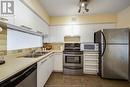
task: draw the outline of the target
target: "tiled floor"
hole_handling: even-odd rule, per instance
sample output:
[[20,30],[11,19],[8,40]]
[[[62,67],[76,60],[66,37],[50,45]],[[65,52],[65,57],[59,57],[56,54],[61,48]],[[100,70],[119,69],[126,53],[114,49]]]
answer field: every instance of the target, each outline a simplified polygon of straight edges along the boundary
[[46,87],[130,87],[130,83],[128,81],[112,80],[102,79],[98,76],[87,75],[79,76],[72,76],[64,75],[61,73],[53,73],[47,82],[45,86]]

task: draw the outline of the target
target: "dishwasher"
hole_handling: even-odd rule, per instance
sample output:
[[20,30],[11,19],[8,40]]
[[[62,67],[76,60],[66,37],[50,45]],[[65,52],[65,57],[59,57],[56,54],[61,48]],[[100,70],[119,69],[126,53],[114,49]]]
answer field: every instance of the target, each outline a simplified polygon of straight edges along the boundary
[[23,70],[9,78],[1,82],[0,83],[0,87],[37,87],[37,63],[36,63],[32,65]]

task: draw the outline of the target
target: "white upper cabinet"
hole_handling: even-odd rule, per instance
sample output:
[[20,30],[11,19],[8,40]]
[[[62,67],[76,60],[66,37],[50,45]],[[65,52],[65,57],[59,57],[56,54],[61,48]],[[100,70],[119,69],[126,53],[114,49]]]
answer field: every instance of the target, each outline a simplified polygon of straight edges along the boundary
[[35,14],[33,12],[32,16],[33,14],[33,18],[32,25],[35,30],[35,31],[42,32],[45,36],[45,34],[49,34],[48,33],[49,28],[47,23],[45,22],[39,17]]
[[54,42],[59,43],[57,42],[61,43],[59,42],[64,42],[64,27],[62,26],[50,26],[49,38],[51,43]]
[[63,25],[64,35],[65,36],[79,36],[80,34],[80,26],[78,25],[65,25],[64,27]]
[[80,34],[80,27],[76,25],[66,25],[62,26],[50,26],[50,28],[49,37],[48,37],[50,42],[53,43],[53,42],[56,43],[63,43],[64,41],[64,36],[79,36]]
[[29,11],[31,10],[27,8],[21,1],[17,0],[15,0],[14,3],[15,3],[14,8],[15,21],[15,25],[20,26],[24,25],[25,26],[32,28],[33,22],[34,22],[33,19],[33,12]]
[[72,36],[80,36],[80,30],[81,32],[80,28],[80,25],[72,25]]
[[91,24],[87,25],[81,25],[80,28],[80,42],[94,42],[94,32],[99,31],[97,30],[107,29],[111,29],[116,27],[115,24]]
[[83,42],[94,42],[94,32],[99,31],[97,30],[108,29],[114,28],[116,27],[114,23],[112,24],[93,24],[79,25],[70,25],[56,26],[50,26],[50,28],[49,37],[47,37],[51,43],[56,42],[56,43],[59,42],[64,42],[64,36],[80,36],[80,40],[81,44]]
[[81,25],[80,28],[81,29],[80,34],[81,38],[80,36],[80,41],[83,42],[94,42],[94,32],[95,32],[102,29],[100,24],[92,24],[88,25]]
[[15,3],[14,7],[15,5],[14,9],[15,21],[15,25],[19,26],[23,26],[31,28],[33,31],[37,32],[41,32],[43,34],[48,34],[48,24],[46,23],[38,16],[31,10],[20,1],[19,0],[15,0],[14,4]]

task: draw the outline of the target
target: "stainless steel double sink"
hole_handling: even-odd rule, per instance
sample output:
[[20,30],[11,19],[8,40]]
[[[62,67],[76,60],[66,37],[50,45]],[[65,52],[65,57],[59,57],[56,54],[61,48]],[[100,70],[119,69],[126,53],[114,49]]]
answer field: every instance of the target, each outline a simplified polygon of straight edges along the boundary
[[34,53],[30,53],[23,56],[19,56],[21,57],[28,58],[37,58],[44,55],[48,54],[50,52],[36,52]]

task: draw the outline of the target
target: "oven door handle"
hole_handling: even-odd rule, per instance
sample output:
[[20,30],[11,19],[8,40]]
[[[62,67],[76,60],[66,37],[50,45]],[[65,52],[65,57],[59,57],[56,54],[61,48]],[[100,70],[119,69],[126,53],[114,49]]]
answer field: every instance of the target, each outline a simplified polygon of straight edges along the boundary
[[64,66],[64,68],[69,69],[74,69],[72,70],[79,69],[83,69],[83,67],[79,67],[73,66],[74,67],[70,66]]

